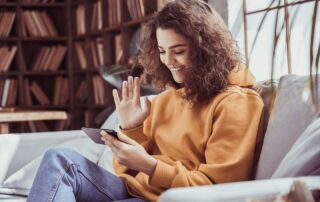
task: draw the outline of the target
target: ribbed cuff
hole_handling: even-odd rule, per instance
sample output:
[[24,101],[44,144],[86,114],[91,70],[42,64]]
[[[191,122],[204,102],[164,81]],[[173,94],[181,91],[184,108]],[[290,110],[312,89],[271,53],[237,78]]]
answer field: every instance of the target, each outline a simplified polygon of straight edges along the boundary
[[138,126],[134,128],[127,130],[123,130],[119,125],[118,130],[119,131],[124,134],[128,136],[133,139],[139,143],[140,143],[146,140],[146,138],[144,134],[143,133],[143,125],[139,125],[141,126]]
[[156,167],[152,176],[150,176],[149,181],[150,185],[158,187],[166,188],[170,188],[172,181],[176,174],[175,169],[174,167],[165,163],[158,159]]

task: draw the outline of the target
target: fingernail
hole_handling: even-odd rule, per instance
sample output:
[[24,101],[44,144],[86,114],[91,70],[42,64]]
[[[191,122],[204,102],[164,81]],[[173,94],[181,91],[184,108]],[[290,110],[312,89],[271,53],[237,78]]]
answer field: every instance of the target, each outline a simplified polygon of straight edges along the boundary
[[101,130],[100,133],[103,137],[106,133],[105,131]]

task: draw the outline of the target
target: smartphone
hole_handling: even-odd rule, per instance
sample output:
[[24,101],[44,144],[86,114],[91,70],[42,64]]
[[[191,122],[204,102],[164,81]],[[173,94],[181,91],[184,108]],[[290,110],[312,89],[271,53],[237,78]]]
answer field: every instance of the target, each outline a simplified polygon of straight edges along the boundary
[[82,127],[81,130],[85,132],[89,138],[95,142],[95,143],[100,144],[105,144],[104,141],[101,140],[101,136],[102,137],[100,133],[102,130],[106,132],[110,135],[113,136],[113,137],[118,139],[117,132],[115,130],[107,129],[90,128]]

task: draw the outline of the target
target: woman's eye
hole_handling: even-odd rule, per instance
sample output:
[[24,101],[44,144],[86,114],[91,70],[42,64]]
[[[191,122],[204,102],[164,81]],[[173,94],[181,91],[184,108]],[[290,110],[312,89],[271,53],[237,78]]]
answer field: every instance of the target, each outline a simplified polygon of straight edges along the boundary
[[159,51],[159,53],[162,55],[166,53],[163,51]]
[[185,52],[183,51],[176,51],[175,54],[180,55],[178,54],[183,54]]

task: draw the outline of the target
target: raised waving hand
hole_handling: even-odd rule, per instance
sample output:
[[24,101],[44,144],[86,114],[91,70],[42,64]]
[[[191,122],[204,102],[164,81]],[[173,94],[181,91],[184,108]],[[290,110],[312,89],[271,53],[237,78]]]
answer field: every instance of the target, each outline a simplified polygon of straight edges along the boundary
[[115,103],[117,116],[118,116],[119,123],[122,129],[130,129],[138,126],[142,124],[145,119],[146,119],[150,112],[151,102],[145,97],[146,107],[142,108],[140,100],[140,79],[137,77],[133,78],[132,76],[128,76],[128,81],[123,81],[122,86],[122,97],[120,100],[118,92],[115,88],[112,92]]

